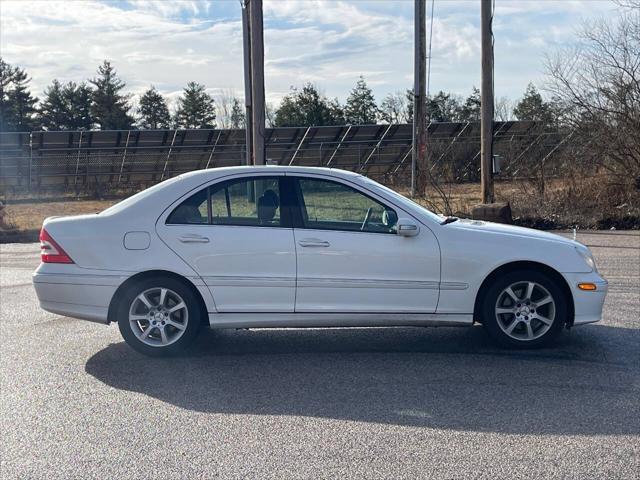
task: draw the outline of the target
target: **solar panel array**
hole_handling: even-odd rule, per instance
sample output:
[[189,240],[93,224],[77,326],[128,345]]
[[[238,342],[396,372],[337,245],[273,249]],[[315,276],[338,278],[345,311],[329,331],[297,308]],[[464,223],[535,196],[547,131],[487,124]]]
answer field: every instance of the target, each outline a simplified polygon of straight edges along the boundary
[[[62,189],[77,188],[93,183],[110,186],[147,185],[192,170],[243,164],[245,157],[245,130],[151,130],[0,133],[0,190]],[[362,172],[374,178],[410,174],[412,125],[408,124],[272,128],[266,130],[266,155],[271,162],[283,165],[327,166]],[[450,145],[472,145],[471,152],[479,151],[480,124],[468,123],[430,123],[428,137],[431,144],[445,146],[438,151],[450,152]],[[516,152],[524,149],[538,137],[539,127],[535,122],[496,122],[494,130],[494,147],[499,153],[501,144],[519,144]],[[444,155],[437,161],[446,161]]]

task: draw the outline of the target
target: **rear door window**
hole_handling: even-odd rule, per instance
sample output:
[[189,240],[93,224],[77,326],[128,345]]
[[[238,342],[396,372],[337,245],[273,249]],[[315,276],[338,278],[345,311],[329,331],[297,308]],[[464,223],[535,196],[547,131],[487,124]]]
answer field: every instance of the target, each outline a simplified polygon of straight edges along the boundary
[[188,198],[175,208],[168,217],[166,223],[170,225],[194,225],[203,224],[239,226],[262,226],[279,227],[283,225],[281,198],[281,177],[250,177],[222,182],[203,189]]

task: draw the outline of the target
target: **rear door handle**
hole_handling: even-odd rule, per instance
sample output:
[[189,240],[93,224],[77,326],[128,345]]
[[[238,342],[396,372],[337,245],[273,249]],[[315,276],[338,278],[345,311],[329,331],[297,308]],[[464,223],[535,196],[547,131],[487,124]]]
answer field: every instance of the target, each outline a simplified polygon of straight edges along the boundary
[[185,243],[209,243],[209,238],[204,236],[194,234],[192,235],[187,235],[179,236],[178,238],[180,242]]
[[330,243],[327,241],[316,239],[303,239],[298,242],[300,246],[305,247],[329,247]]

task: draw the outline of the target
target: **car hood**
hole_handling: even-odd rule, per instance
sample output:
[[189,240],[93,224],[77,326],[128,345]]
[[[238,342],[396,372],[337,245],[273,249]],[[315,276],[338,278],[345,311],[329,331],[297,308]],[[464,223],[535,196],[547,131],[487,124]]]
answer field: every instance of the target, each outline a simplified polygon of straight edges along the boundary
[[495,234],[507,236],[521,237],[525,237],[529,239],[535,239],[573,245],[577,245],[580,243],[559,235],[529,228],[469,219],[461,219],[457,221],[446,225],[445,228],[451,228],[479,232],[485,232],[489,234]]

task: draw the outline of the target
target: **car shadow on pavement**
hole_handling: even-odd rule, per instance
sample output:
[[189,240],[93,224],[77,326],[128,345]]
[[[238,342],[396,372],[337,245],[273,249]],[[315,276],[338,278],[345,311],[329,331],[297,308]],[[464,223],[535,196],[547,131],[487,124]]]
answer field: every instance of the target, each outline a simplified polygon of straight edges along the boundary
[[593,324],[564,334],[554,349],[527,351],[500,350],[492,346],[481,328],[386,328],[219,331],[205,330],[189,355],[177,358],[147,358],[135,352],[123,342],[112,344],[92,356],[86,363],[85,372],[113,388],[141,393],[185,409],[201,412],[260,415],[290,415],[469,431],[526,434],[635,435],[640,433],[638,409],[638,330]]

